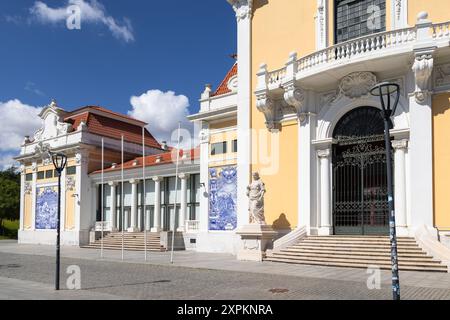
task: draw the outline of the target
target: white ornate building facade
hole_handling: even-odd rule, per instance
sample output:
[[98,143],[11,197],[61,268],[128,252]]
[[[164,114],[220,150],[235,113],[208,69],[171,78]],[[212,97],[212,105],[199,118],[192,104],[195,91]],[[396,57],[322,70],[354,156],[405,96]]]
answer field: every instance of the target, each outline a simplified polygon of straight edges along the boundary
[[[416,237],[419,231],[444,244],[450,231],[450,202],[447,191],[450,186],[449,152],[450,132],[450,20],[446,0],[434,0],[425,5],[418,0],[228,0],[237,15],[237,61],[216,91],[207,85],[201,97],[199,112],[188,117],[201,128],[198,153],[187,154],[182,165],[181,203],[176,222],[186,241],[199,251],[236,253],[239,241],[235,231],[249,222],[246,189],[250,182],[252,172],[258,171],[266,185],[266,219],[287,243],[305,234],[321,236],[339,235],[350,236],[387,235],[388,228],[386,162],[382,137],[384,130],[380,112],[380,101],[369,94],[370,88],[382,81],[394,82],[400,86],[401,95],[390,133],[394,150],[395,194],[397,229],[399,236]],[[78,113],[63,117],[55,106],[51,106],[43,113],[44,129],[32,140],[27,140],[18,159],[23,163],[21,225],[20,238],[22,242],[51,241],[53,234],[36,231],[36,201],[47,181],[38,179],[39,172],[49,170],[38,158],[37,145],[50,142],[52,148],[70,153],[69,167],[75,167],[72,180],[66,177],[66,204],[74,205],[74,217],[65,219],[67,243],[79,244],[88,242],[89,230],[95,229],[99,199],[97,187],[102,179],[98,160],[101,134],[92,134],[96,126],[82,121],[68,121]],[[151,138],[145,143],[149,157],[144,174],[148,178],[145,190],[152,190],[143,205],[141,142],[132,137],[126,141],[126,180],[124,204],[127,219],[120,220],[118,199],[121,164],[119,136],[129,130],[140,131],[145,124],[109,114],[115,119],[128,124],[109,144],[109,165],[103,177],[107,186],[104,200],[106,227],[112,231],[124,229],[131,232],[146,230],[157,232],[170,229],[168,220],[176,206],[172,199],[174,166],[163,161],[164,148]]]

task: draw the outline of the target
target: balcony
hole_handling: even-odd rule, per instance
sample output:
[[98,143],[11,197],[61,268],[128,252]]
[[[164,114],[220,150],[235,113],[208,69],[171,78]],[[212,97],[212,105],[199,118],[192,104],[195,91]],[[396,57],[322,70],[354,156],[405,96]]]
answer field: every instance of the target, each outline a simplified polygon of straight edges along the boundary
[[424,102],[424,96],[430,91],[428,85],[434,60],[439,60],[443,55],[450,56],[450,21],[444,23],[434,24],[427,19],[428,13],[419,13],[417,24],[413,27],[373,34],[337,44],[298,59],[296,53],[291,53],[287,62],[284,67],[276,70],[269,70],[266,64],[262,64],[257,74],[257,87],[255,91],[257,109],[265,115],[267,128],[271,131],[279,131],[281,127],[281,120],[296,117],[303,123],[307,116],[316,112],[313,107],[307,105],[313,105],[310,93],[316,95],[319,104],[318,109],[330,102],[335,101],[343,94],[352,98],[364,96],[373,85],[379,80],[377,76],[394,81],[399,81],[403,91],[407,88],[401,75],[405,75],[411,70],[415,72],[416,90],[415,94],[419,103]]
[[403,61],[408,54],[412,54],[416,45],[427,42],[439,48],[448,47],[450,38],[450,22],[433,24],[424,18],[418,21],[417,26],[374,34],[355,39],[335,45],[298,59],[295,53],[291,54],[285,67],[268,72],[266,64],[262,64],[258,74],[258,90],[264,89],[272,92],[285,87],[287,82],[294,80],[303,82],[307,86],[325,82],[336,79],[335,75],[329,76],[334,71],[338,72],[338,77],[350,73],[346,71],[340,75],[339,69],[351,69],[351,66],[371,65],[382,68],[389,67],[384,61],[380,64],[380,60],[390,57],[392,62]]

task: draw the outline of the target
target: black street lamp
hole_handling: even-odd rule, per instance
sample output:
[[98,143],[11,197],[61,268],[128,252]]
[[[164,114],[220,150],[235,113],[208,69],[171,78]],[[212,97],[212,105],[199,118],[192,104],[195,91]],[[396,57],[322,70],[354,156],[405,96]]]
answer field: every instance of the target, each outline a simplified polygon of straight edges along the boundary
[[398,262],[397,242],[395,216],[394,196],[393,191],[392,158],[392,149],[390,136],[391,120],[395,113],[400,97],[400,89],[399,84],[383,82],[372,88],[370,92],[374,96],[380,97],[382,109],[382,115],[384,120],[386,153],[387,169],[388,198],[389,212],[390,237],[391,247],[392,279],[393,300],[400,300],[400,288]]
[[55,288],[56,290],[60,290],[60,234],[61,222],[60,224],[61,218],[61,175],[67,163],[67,156],[61,153],[57,154],[52,154],[52,160],[55,168],[58,175],[58,200],[57,223],[57,229],[56,252],[56,265]]

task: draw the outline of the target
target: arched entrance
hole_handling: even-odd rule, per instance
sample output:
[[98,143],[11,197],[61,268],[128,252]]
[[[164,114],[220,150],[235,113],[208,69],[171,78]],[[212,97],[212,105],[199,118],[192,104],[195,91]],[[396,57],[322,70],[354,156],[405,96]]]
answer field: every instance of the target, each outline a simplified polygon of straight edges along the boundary
[[373,107],[359,107],[344,115],[334,128],[333,137],[336,142],[333,147],[333,218],[334,234],[339,235],[387,235],[389,231],[389,215],[387,199],[387,185],[386,162],[384,138],[384,125],[380,110]]

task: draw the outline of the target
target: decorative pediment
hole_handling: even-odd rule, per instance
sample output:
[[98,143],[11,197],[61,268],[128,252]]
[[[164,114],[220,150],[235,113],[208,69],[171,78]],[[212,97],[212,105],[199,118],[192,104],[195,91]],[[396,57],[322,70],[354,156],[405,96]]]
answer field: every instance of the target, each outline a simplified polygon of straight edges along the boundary
[[43,125],[41,129],[36,132],[34,136],[34,141],[41,141],[56,137],[61,135],[66,134],[72,130],[72,126],[69,124],[64,122],[63,119],[66,112],[62,109],[58,107],[56,101],[53,100],[50,105],[49,105],[43,109],[39,116],[42,120]]

